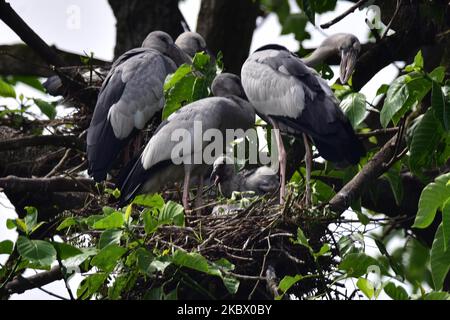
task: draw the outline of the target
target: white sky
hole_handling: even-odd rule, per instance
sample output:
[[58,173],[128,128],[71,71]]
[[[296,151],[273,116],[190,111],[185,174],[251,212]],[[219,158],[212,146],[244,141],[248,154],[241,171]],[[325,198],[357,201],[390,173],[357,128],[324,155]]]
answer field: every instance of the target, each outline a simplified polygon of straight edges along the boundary
[[[38,1],[22,0],[10,0],[9,2],[18,13],[48,44],[55,45],[60,49],[80,53],[93,51],[96,57],[107,60],[112,60],[115,40],[115,18],[106,0],[42,0]],[[319,30],[309,24],[308,30],[313,38],[304,42],[304,47],[317,47],[326,36],[340,32],[350,32],[356,35],[362,43],[367,42],[369,30],[365,23],[366,11],[357,11],[327,30]],[[293,35],[280,36],[281,27],[275,14],[270,14],[258,27],[254,34],[251,47],[251,51],[265,44],[272,43],[277,43],[285,46],[292,51],[297,51],[299,46]],[[383,70],[360,91],[367,95],[369,101],[373,100],[376,91],[381,84],[391,82],[396,76],[396,67],[390,66]],[[4,194],[0,193],[0,240],[16,238],[16,232],[5,229],[5,222],[7,218],[13,218],[16,214]],[[197,16],[200,6],[200,0],[185,0],[180,3],[180,8],[192,30],[195,30]],[[21,40],[0,20],[0,44],[13,44]],[[348,8],[352,4],[339,1],[336,11],[315,17],[318,25],[328,21]],[[20,295],[14,295],[11,299],[53,299],[48,295],[36,289]],[[68,298],[62,281],[43,287]],[[25,86],[16,87],[17,92],[22,92],[27,96],[40,97],[40,93]],[[75,290],[81,280],[79,276],[71,281],[71,285]],[[294,13],[299,11],[294,1],[290,0]],[[12,103],[11,100],[0,99],[0,103]],[[0,262],[4,262],[6,255],[0,256]],[[27,275],[31,275],[34,271],[27,271]],[[338,73],[335,67],[335,73],[337,78]]]

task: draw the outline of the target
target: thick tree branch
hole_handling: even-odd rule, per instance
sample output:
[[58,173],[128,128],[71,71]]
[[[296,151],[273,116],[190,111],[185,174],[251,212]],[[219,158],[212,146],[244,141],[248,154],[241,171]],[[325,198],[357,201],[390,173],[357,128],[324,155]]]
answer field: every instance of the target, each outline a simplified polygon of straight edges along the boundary
[[[0,75],[16,75],[31,76],[48,77],[56,74],[42,57],[28,46],[24,44],[16,44],[12,45],[0,45]],[[81,55],[74,53],[63,51],[53,46],[51,47],[69,66],[82,66]],[[98,59],[92,59],[92,64],[96,66],[105,66],[109,64],[109,62]]]
[[1,188],[8,192],[14,192],[14,193],[35,191],[38,190],[43,193],[50,192],[95,192],[95,183],[92,179],[84,178],[67,178],[63,177],[41,178],[24,178],[13,176],[9,176],[4,178],[0,178],[0,188]]
[[7,294],[19,294],[24,292],[28,290],[38,288],[59,280],[63,279],[63,274],[59,266],[55,266],[49,271],[41,272],[35,275],[26,278],[20,275],[13,279],[13,280],[6,284],[5,288]]
[[[352,203],[356,199],[363,194],[363,193],[370,184],[389,169],[388,163],[390,163],[392,158],[396,156],[394,151],[399,148],[396,146],[397,136],[396,135],[386,143],[381,149],[364,167],[360,172],[337,193],[329,202],[330,208],[337,213],[343,213]],[[404,139],[401,139],[400,144],[400,149],[402,149],[405,143]]]
[[40,136],[36,136],[16,138],[13,139],[0,141],[0,152],[3,151],[20,149],[25,147],[36,146],[49,145],[63,147],[72,148],[77,149],[83,151],[85,150],[85,142],[76,136],[66,135],[65,136],[59,135],[42,135]]

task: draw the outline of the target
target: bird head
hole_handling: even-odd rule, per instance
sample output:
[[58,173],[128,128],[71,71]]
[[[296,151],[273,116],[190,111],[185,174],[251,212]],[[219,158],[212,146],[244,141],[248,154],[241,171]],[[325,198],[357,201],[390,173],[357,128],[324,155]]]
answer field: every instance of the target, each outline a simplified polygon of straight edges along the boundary
[[210,182],[211,180],[214,184],[216,186],[222,182],[226,181],[232,177],[235,173],[234,160],[231,158],[223,155],[218,158],[215,161],[213,165],[213,169],[210,176]]
[[201,52],[203,51],[210,55],[211,55],[207,47],[206,42],[202,36],[199,33],[187,31],[179,35],[175,42],[177,46],[192,58],[194,57],[197,52]]
[[222,73],[217,75],[212,83],[211,88],[213,95],[219,97],[224,97],[232,95],[237,96],[243,99],[247,99],[240,79],[238,76],[230,73]]
[[153,49],[158,51],[162,54],[172,59],[178,66],[184,63],[190,63],[190,57],[179,48],[174,42],[170,35],[162,31],[152,31],[146,38],[142,43],[142,47],[147,48]]
[[340,66],[340,79],[343,84],[347,82],[352,74],[354,70],[356,64],[357,58],[361,49],[361,45],[357,37],[353,35],[349,34],[341,34],[340,36],[341,40],[338,48],[341,59]]

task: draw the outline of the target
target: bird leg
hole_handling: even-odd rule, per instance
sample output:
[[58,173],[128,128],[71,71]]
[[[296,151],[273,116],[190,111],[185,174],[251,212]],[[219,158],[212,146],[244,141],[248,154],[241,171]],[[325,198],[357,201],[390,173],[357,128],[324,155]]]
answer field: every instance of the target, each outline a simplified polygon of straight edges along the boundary
[[312,158],[312,152],[310,143],[309,143],[307,135],[303,132],[303,140],[305,148],[305,153],[306,173],[306,188],[305,195],[306,199],[305,203],[307,207],[311,207],[311,187],[310,182],[311,178]]
[[190,174],[190,170],[189,170],[185,172],[185,176],[183,186],[183,192],[182,201],[185,211],[189,210],[189,190]]
[[[201,175],[198,176],[199,180],[196,197],[195,202],[195,206],[196,208],[200,208],[203,204],[202,198],[203,194],[203,190],[204,182],[203,175],[199,174]],[[201,213],[201,209],[199,213],[200,215]]]
[[272,125],[275,130],[275,137],[277,145],[278,153],[278,158],[280,165],[280,202],[281,206],[284,202],[285,196],[285,184],[286,180],[285,176],[286,172],[286,153],[281,135],[279,128],[275,121],[269,118]]

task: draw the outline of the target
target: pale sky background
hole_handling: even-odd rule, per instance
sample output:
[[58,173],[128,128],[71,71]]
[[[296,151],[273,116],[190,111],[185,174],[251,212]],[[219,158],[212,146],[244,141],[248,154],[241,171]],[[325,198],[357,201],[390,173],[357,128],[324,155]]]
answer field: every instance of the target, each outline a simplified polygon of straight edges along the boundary
[[[61,49],[78,53],[88,52],[94,52],[96,57],[107,60],[112,60],[115,41],[115,18],[106,0],[43,0],[37,1],[19,0],[8,1],[20,16],[49,44],[53,44]],[[369,30],[365,22],[367,10],[357,11],[327,30],[320,31],[311,25],[307,28],[313,37],[303,43],[306,48],[317,47],[326,36],[341,32],[350,32],[356,35],[363,44],[368,41]],[[293,35],[280,36],[281,27],[275,14],[271,14],[262,21],[258,21],[258,27],[254,34],[251,51],[263,45],[270,43],[277,43],[285,46],[292,51],[297,51],[299,47]],[[368,101],[372,101],[379,86],[384,83],[390,83],[397,75],[395,66],[388,66],[377,75],[360,91],[367,96]],[[5,224],[6,219],[16,217],[14,209],[3,193],[0,193],[0,241],[7,239],[15,240],[17,236],[15,232],[6,229]],[[186,0],[180,3],[180,8],[192,30],[195,30],[197,16],[200,6],[200,0]],[[20,41],[13,31],[0,21],[0,44],[12,44]],[[337,10],[333,12],[316,16],[316,25],[329,21],[352,5],[350,2],[343,3],[339,0]],[[52,299],[54,298],[35,288],[20,295],[13,295],[11,299]],[[59,281],[43,287],[48,290],[68,298],[63,282]],[[15,88],[18,93],[23,92],[26,97],[48,97],[24,85],[20,85]],[[81,276],[76,276],[69,281],[74,292],[81,280]],[[0,103],[11,105],[17,103],[12,99],[0,99]],[[294,2],[290,0],[294,12],[300,11]],[[27,270],[25,276],[33,275],[34,271]],[[6,256],[2,255],[0,259],[1,264],[5,261]],[[72,19],[79,13],[79,21]],[[338,69],[334,68],[336,78],[338,74]],[[63,110],[59,108],[59,116]]]

